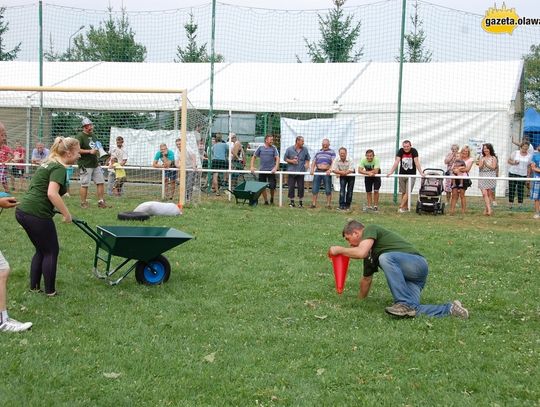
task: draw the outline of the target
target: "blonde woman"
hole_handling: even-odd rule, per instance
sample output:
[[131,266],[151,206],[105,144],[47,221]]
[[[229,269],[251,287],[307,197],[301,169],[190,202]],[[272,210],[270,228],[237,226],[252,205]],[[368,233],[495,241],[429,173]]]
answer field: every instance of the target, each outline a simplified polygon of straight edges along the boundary
[[[466,198],[465,193],[467,189],[471,184],[470,179],[466,179],[461,182],[453,182],[452,184],[452,193],[450,207],[450,213],[452,216],[455,212],[456,205],[459,197],[461,208],[461,213],[465,215],[466,209]],[[459,152],[459,160],[455,161],[462,161],[464,165],[455,166],[451,175],[460,176],[469,176],[469,173],[474,162],[474,160],[471,156],[469,145],[464,145]],[[451,180],[455,181],[459,180]]]
[[28,192],[24,197],[21,204],[16,210],[16,219],[26,232],[36,250],[31,262],[30,275],[30,290],[37,292],[41,291],[41,281],[43,276],[45,295],[54,297],[57,293],[55,285],[57,262],[59,251],[59,247],[56,229],[53,219],[55,207],[62,215],[64,222],[69,223],[73,220],[69,211],[61,197],[67,190],[66,167],[73,164],[78,160],[80,147],[79,141],[73,138],[57,137],[50,150],[50,154],[37,170],[32,179]]
[[[478,161],[479,173],[479,177],[496,177],[496,171],[498,163],[492,144],[486,142],[482,147],[482,154]],[[482,195],[485,205],[484,215],[489,216],[493,215],[491,206],[492,200],[492,195],[491,191],[496,185],[496,179],[479,179],[478,186],[482,193]]]

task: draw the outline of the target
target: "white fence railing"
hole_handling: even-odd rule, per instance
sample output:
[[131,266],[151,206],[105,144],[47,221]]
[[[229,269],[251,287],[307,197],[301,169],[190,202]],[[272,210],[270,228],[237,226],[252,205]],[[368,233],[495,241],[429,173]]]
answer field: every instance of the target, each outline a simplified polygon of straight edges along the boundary
[[[404,175],[394,174],[390,176],[384,174],[380,174],[375,176],[384,179],[392,180],[396,178],[415,178],[420,179],[424,178],[445,179],[468,179],[472,180],[485,179],[493,179],[497,181],[505,181],[540,182],[539,178],[514,178],[505,176],[493,177],[483,177],[477,176],[463,177],[440,175],[427,175],[423,176],[417,175]],[[231,169],[211,169],[206,168],[194,170],[201,174],[201,179],[205,179],[208,173],[221,173],[227,175],[227,182],[229,190],[233,190],[234,180],[235,174],[240,174],[257,179],[257,174],[271,174],[271,171],[254,171]],[[178,171],[178,168],[157,168],[142,166],[124,166],[124,170],[135,170],[147,172],[161,172],[161,176],[146,182],[151,184],[160,185],[161,193],[161,198],[165,198],[165,183],[166,185],[165,170],[171,170]],[[278,194],[278,205],[283,207],[283,189],[287,181],[286,177],[289,175],[305,175],[310,182],[312,174],[309,172],[297,172],[275,171]],[[11,171],[11,167],[25,167],[24,173],[27,177],[31,177],[31,169],[37,167],[37,165],[25,163],[14,163],[8,162],[3,165],[0,164],[0,169],[4,168],[8,177],[12,176]],[[470,196],[482,196],[477,188],[471,188]],[[408,183],[409,208],[410,210],[412,192],[411,187],[411,183]],[[497,192],[497,197],[501,197],[505,196],[506,188],[502,191],[500,187]],[[366,178],[361,174],[350,174],[349,177],[362,178]],[[333,185],[340,184],[335,181],[339,178],[333,174]],[[128,178],[126,185],[137,183]],[[105,170],[109,169],[106,165],[101,167]],[[361,188],[355,191],[362,192]],[[229,199],[233,198],[229,193]],[[356,182],[357,188],[360,183]],[[336,186],[335,190],[340,190]],[[76,173],[74,173],[74,178],[76,177]],[[76,165],[72,166],[76,169]],[[185,170],[189,172],[193,170]]]

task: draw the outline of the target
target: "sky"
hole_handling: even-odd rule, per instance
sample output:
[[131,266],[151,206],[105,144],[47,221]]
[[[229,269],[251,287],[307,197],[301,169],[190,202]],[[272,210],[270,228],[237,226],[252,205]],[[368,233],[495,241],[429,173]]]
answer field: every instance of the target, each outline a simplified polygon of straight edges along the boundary
[[[201,44],[210,41],[211,0],[43,0],[45,13],[44,30],[46,49],[62,52],[71,46],[71,39],[84,28],[100,25],[110,5],[116,13],[124,6],[130,14],[130,25],[136,34],[137,41],[147,47],[146,62],[171,62],[175,59],[177,46],[185,46],[187,39],[182,25],[191,11],[198,26],[198,39]],[[216,19],[216,52],[223,55],[230,62],[292,62],[309,60],[304,38],[319,38],[320,32],[316,16],[333,7],[333,0],[218,0],[219,4],[235,7],[219,7]],[[429,34],[425,46],[436,51],[432,61],[519,59],[528,52],[531,44],[538,43],[538,26],[518,29],[511,35],[494,35],[483,32],[478,22],[488,9],[494,6],[494,0],[422,0],[422,3],[435,5],[426,9],[430,16],[423,19],[423,29]],[[376,61],[391,61],[399,51],[399,44],[392,40],[399,37],[401,0],[347,0],[344,6],[363,10],[353,16],[362,22],[362,37],[364,41],[364,59]],[[5,18],[11,23],[7,39],[8,49],[21,42],[25,45],[17,57],[21,60],[35,60],[38,49],[36,15],[38,0],[0,0],[2,6],[7,6],[10,14]],[[540,17],[539,0],[507,0],[506,8],[514,8],[520,17]],[[47,13],[47,4],[61,6]],[[461,47],[455,42],[458,36],[463,42]],[[285,12],[266,12],[266,10],[288,10]],[[407,0],[410,12],[413,0]],[[498,1],[497,6],[502,7],[502,1]],[[156,11],[159,13],[143,13],[147,11]],[[12,7],[25,5],[30,7]]]
[[[115,10],[124,6],[130,11],[164,10],[182,8],[212,3],[210,0],[86,0],[43,0],[43,2],[57,5],[96,10],[105,10],[110,4]],[[219,2],[234,5],[258,8],[288,10],[307,10],[332,8],[331,0],[223,0]],[[494,4],[494,0],[428,0],[429,3],[477,14],[484,15],[486,10]],[[515,8],[518,15],[526,17],[540,17],[540,7],[538,7],[538,0],[506,0],[506,8]],[[1,5],[8,6],[37,3],[37,0],[4,0]],[[355,6],[373,3],[377,0],[347,0],[344,6]],[[502,2],[497,0],[497,7],[501,6]]]

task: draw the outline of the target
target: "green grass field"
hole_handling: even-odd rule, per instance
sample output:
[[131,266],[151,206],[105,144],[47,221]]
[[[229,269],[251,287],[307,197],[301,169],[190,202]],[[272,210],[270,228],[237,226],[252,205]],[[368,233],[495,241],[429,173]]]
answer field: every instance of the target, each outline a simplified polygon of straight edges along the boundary
[[[479,206],[465,217],[398,215],[388,202],[380,214],[340,213],[336,211],[244,206],[217,200],[189,209],[179,218],[154,217],[143,225],[172,226],[197,237],[167,253],[173,269],[169,283],[154,287],[140,286],[131,275],[118,286],[110,286],[91,274],[94,243],[73,225],[57,223],[61,247],[57,284],[60,296],[53,298],[27,291],[28,271],[33,248],[11,212],[5,209],[0,218],[3,234],[1,249],[13,268],[9,288],[9,312],[13,318],[35,322],[31,332],[0,335],[3,352],[0,362],[0,406],[356,406],[519,406],[540,404],[539,343],[540,223],[532,219],[532,212],[514,213],[499,209],[493,218],[481,217]],[[356,298],[362,262],[352,260],[344,294],[336,295],[331,264],[326,255],[328,246],[342,243],[341,230],[348,217],[389,227],[413,242],[430,261],[430,275],[422,300],[428,304],[460,299],[470,312],[470,319],[442,318],[393,319],[383,312],[392,300],[382,272],[376,274],[370,296],[362,302]],[[96,226],[118,224],[116,213],[136,207],[135,200],[115,201],[113,210],[78,209],[76,197],[70,199],[73,214]]]

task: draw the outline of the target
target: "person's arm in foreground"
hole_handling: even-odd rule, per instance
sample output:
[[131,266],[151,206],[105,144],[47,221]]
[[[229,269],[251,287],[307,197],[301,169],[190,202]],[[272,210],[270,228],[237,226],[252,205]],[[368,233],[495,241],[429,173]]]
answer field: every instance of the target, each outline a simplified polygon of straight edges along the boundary
[[331,255],[336,255],[341,254],[354,259],[363,259],[368,257],[371,249],[374,243],[374,239],[365,239],[360,242],[358,246],[349,247],[337,246],[331,246],[329,251]]
[[416,157],[413,159],[414,161],[418,171],[421,176],[424,176],[424,173],[421,166],[420,161],[418,157]]
[[279,167],[280,160],[279,159],[279,155],[277,155],[273,158],[275,159],[275,164],[272,170],[271,171],[272,173],[276,173],[278,171]]
[[250,165],[250,171],[251,173],[255,173],[255,164],[256,154],[254,153],[251,158]]
[[362,299],[367,297],[369,293],[372,281],[372,275],[370,276],[363,276],[360,281],[360,288],[358,297]]
[[398,156],[396,156],[395,159],[394,163],[392,167],[388,173],[387,172],[387,177],[391,176],[397,168],[401,160],[402,159]]
[[71,223],[72,217],[67,207],[64,202],[59,193],[60,187],[58,183],[50,181],[48,187],[47,196],[50,201],[60,212],[63,216],[63,220],[67,223]]
[[[333,255],[342,254],[351,258],[360,259],[364,259],[368,257],[371,249],[374,243],[374,239],[366,239],[361,241],[359,245],[355,247],[331,246],[329,252]],[[360,285],[359,298],[363,299],[367,297],[371,286],[372,280],[372,276],[363,276],[360,281]]]
[[19,203],[16,199],[15,197],[3,197],[5,198],[0,198],[0,208],[11,208],[17,206]]

